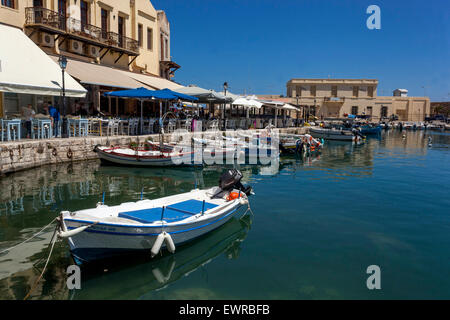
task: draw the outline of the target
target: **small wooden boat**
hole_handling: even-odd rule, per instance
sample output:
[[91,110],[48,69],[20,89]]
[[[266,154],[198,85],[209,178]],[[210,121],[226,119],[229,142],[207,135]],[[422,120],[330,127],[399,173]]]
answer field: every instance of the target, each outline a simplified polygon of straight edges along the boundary
[[167,152],[156,150],[145,150],[133,149],[125,147],[117,147],[97,146],[93,149],[98,155],[102,162],[112,163],[114,164],[130,166],[146,166],[150,167],[157,166],[190,165],[194,165],[193,157],[195,153],[191,152],[178,152],[174,150]]
[[67,238],[74,260],[79,264],[130,253],[142,252],[153,257],[166,248],[172,254],[177,246],[188,242],[210,232],[219,227],[233,217],[244,214],[248,211],[248,198],[251,193],[251,187],[245,187],[241,184],[242,174],[236,168],[225,172],[220,178],[219,186],[204,190],[195,189],[189,192],[153,200],[143,200],[136,202],[130,202],[115,206],[110,206],[100,203],[94,208],[72,212],[64,211],[60,214],[58,235],[62,238]]
[[319,141],[319,139],[314,139],[311,135],[307,134],[303,135],[291,135],[285,134],[280,136],[280,144],[279,146],[281,153],[288,154],[300,153],[307,152],[311,153],[312,152],[318,152],[322,149],[323,145],[323,141]]
[[339,129],[331,128],[326,128],[310,127],[309,130],[311,135],[315,138],[321,138],[329,140],[350,141],[357,141],[363,139],[354,132],[350,130]]
[[380,126],[364,125],[362,126],[360,126],[360,130],[361,134],[366,135],[376,135],[381,134],[381,129],[383,128],[379,125]]

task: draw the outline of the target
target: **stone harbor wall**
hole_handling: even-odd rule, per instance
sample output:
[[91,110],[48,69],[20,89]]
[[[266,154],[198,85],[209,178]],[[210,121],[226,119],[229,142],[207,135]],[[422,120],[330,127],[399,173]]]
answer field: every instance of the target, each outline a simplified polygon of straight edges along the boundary
[[[154,135],[133,136],[81,137],[75,137],[64,139],[58,138],[43,140],[22,140],[0,143],[0,175],[50,164],[54,164],[87,160],[98,159],[97,155],[93,150],[96,145],[102,145],[113,146],[118,145],[127,146],[133,143],[143,143],[149,138],[154,141],[159,141],[159,135]],[[283,133],[290,133],[301,134],[305,133],[305,128],[291,128],[279,130]],[[166,134],[164,140],[167,141],[171,139],[170,134]]]

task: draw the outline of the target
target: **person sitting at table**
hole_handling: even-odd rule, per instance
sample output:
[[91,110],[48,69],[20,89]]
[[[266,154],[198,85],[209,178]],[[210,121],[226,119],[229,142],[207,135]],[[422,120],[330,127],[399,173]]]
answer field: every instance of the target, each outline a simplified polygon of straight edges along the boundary
[[50,104],[52,103],[50,102],[46,102],[48,103],[44,103],[44,109],[48,115],[50,115],[52,122],[53,129],[53,133],[55,137],[59,135],[59,128],[60,114],[58,110]]
[[77,103],[76,103],[75,107],[75,111],[71,114],[74,116],[88,116],[88,112],[83,108],[81,104]]
[[21,108],[21,113],[22,115],[25,119],[26,134],[26,138],[29,139],[31,137],[31,133],[32,119],[34,118],[35,112],[32,108],[32,106],[33,105],[29,104],[26,106]]

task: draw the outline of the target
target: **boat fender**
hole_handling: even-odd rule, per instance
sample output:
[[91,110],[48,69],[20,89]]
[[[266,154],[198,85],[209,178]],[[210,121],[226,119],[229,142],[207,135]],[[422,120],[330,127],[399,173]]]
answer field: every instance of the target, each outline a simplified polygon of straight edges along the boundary
[[169,252],[174,253],[175,251],[175,245],[172,238],[169,233],[164,232],[164,239],[166,243],[167,248]]
[[67,238],[72,237],[84,231],[88,228],[95,224],[95,223],[93,224],[84,226],[68,231],[61,231],[61,229],[58,233],[58,237],[63,238]]
[[239,199],[241,205],[245,205],[248,204],[248,199],[241,197],[240,200]]
[[161,232],[157,237],[151,249],[151,255],[152,259],[156,254],[158,254],[164,241],[164,233],[166,232]]

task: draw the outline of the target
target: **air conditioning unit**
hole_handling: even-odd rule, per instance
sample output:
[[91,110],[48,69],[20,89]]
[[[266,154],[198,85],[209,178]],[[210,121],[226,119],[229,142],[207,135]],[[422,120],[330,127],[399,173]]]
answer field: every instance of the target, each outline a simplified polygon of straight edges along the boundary
[[50,47],[54,47],[54,41],[55,43],[54,36],[47,33],[42,32],[40,35],[40,44],[43,46]]
[[74,53],[83,54],[83,44],[81,42],[74,40],[70,40],[69,43],[69,51],[73,52]]
[[95,58],[99,57],[100,55],[100,48],[96,46],[90,45],[88,45],[88,53],[87,51],[88,56]]

